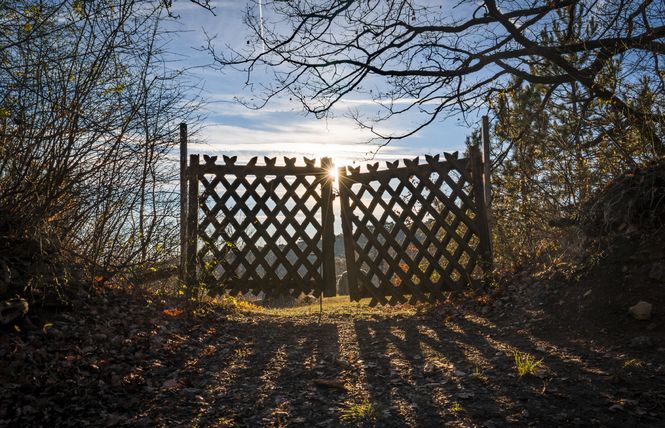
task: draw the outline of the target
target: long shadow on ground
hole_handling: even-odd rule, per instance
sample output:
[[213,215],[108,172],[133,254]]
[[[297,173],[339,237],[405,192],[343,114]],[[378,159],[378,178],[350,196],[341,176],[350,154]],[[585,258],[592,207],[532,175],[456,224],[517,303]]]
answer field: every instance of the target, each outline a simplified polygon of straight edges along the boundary
[[[62,314],[43,327],[24,327],[20,333],[0,331],[0,426],[323,426],[556,426],[662,426],[665,415],[665,355],[656,348],[639,352],[571,338],[564,334],[551,336],[536,323],[523,323],[450,309],[417,316],[324,314],[321,323],[316,315],[286,316],[251,314],[230,317],[216,314],[189,318],[170,307],[146,303],[146,299],[111,289],[100,301],[78,308],[76,315]],[[513,353],[528,353],[542,362],[534,375],[518,376]]]
[[[659,426],[662,421],[665,385],[662,371],[656,373],[659,354],[643,354],[640,360],[599,347],[583,348],[568,340],[544,341],[519,326],[499,327],[486,319],[468,313],[450,317],[380,317],[357,319],[346,316],[330,316],[318,325],[315,318],[251,317],[225,321],[214,333],[191,337],[165,360],[181,362],[174,368],[180,381],[171,389],[162,387],[141,414],[146,420],[164,425],[178,424],[258,426],[336,426],[342,424],[369,426],[440,426],[446,424],[464,426],[553,425],[604,426]],[[518,376],[514,359],[514,352],[531,355],[542,362],[533,375]],[[152,384],[164,384],[161,374],[157,374]]]

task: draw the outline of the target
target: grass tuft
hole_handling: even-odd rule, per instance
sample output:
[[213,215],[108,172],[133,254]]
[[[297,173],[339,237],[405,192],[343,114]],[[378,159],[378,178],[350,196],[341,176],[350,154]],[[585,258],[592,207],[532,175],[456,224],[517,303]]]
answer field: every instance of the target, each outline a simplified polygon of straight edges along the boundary
[[483,373],[482,369],[478,366],[476,366],[473,373],[471,375],[472,378],[479,381],[484,382],[488,382],[489,380],[488,376]]
[[351,423],[358,422],[369,421],[375,418],[377,414],[377,411],[373,404],[367,400],[363,400],[363,402],[359,404],[354,404],[349,406],[342,410],[342,414],[340,420],[344,423]]
[[543,360],[538,360],[533,356],[527,353],[522,353],[515,350],[514,355],[515,363],[518,375],[521,377],[527,375],[533,375],[541,364]]

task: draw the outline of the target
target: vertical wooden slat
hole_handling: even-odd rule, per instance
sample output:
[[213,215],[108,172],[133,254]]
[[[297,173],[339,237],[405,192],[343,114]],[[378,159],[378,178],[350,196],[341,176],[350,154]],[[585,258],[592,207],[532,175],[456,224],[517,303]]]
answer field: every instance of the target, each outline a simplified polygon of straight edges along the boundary
[[346,167],[338,168],[338,173],[342,226],[347,272],[348,288],[351,301],[358,301],[361,297],[360,290],[358,284],[358,275],[355,257],[355,243],[352,233],[352,215],[349,204],[349,187],[351,183],[347,176]]
[[324,297],[332,297],[336,295],[334,241],[335,240],[334,231],[333,196],[332,185],[333,179],[331,173],[333,166],[332,158],[321,158],[321,166],[326,174],[321,183],[322,201],[322,223],[323,227],[322,236],[322,255],[323,257],[322,264],[324,285],[323,283],[323,293]]
[[485,205],[488,209],[491,205],[491,172],[490,149],[490,140],[489,121],[488,116],[483,116],[482,119],[482,135],[481,133],[483,148],[483,154],[482,158],[483,166],[483,181]]
[[180,228],[180,255],[179,278],[181,282],[185,281],[187,257],[186,258],[187,218],[187,177],[186,173],[187,165],[187,123],[181,123],[180,126],[180,216],[179,220]]
[[470,151],[474,198],[476,206],[476,213],[475,220],[479,235],[479,246],[483,272],[487,275],[491,272],[492,268],[491,236],[489,228],[487,207],[485,203],[485,193],[483,175],[484,175],[481,155],[478,146],[474,145],[470,147]]
[[485,200],[485,208],[488,239],[486,252],[489,254],[489,265],[491,270],[493,256],[491,236],[492,218],[491,205],[492,207],[491,164],[490,153],[491,148],[490,141],[490,133],[489,120],[488,116],[482,116],[482,135],[483,151],[482,155],[483,171],[483,184]]
[[187,176],[189,180],[188,197],[187,237],[187,247],[186,251],[187,257],[187,269],[186,267],[188,291],[190,298],[197,283],[196,261],[197,253],[198,227],[198,208],[199,191],[198,187],[199,181],[199,154],[191,154],[190,159],[189,166],[187,170]]

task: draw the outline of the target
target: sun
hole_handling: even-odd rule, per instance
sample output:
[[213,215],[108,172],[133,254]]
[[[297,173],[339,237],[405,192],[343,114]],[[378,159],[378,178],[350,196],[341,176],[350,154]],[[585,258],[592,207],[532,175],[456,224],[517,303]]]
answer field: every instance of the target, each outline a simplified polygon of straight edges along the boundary
[[334,167],[328,170],[328,176],[334,179],[334,181],[337,181],[338,179],[338,171],[337,167]]

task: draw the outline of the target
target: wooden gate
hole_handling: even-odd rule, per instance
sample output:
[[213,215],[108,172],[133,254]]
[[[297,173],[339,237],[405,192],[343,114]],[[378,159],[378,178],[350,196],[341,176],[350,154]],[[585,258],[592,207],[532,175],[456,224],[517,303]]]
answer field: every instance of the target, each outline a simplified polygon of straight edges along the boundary
[[470,159],[458,159],[457,153],[444,154],[445,160],[440,160],[439,156],[426,156],[424,164],[419,158],[409,160],[388,162],[383,170],[378,163],[339,169],[342,224],[350,294],[352,301],[371,296],[370,305],[427,302],[432,302],[443,298],[443,291],[457,290],[478,280],[491,266],[491,249],[483,180],[483,167],[478,148],[472,146]]
[[236,157],[224,156],[222,164],[216,164],[217,157],[204,156],[205,163],[200,164],[199,155],[191,155],[186,171],[188,186],[186,269],[187,281],[190,286],[205,284],[206,288],[216,293],[290,294],[296,297],[302,293],[329,296],[335,295],[334,250],[331,162],[328,158],[321,159],[321,166],[315,165],[315,160],[304,158],[304,165],[296,165],[296,158],[284,158],[284,165],[277,165],[277,158],[265,158],[262,165],[257,165],[257,158],[253,158],[245,165],[235,165]]
[[[284,158],[283,164],[277,166],[277,158],[265,158],[261,165],[255,157],[245,165],[236,165],[236,157],[225,157],[218,165],[216,157],[205,156],[202,165],[198,155],[191,155],[187,163],[187,136],[185,126],[181,130],[181,224],[186,226],[182,232],[181,277],[191,290],[202,284],[214,292],[298,295],[302,293],[327,296],[336,295],[335,272],[332,160],[324,157],[318,167],[314,159],[304,159],[304,165],[296,165],[296,158]],[[351,300],[371,297],[370,305],[427,302],[442,299],[444,292],[475,284],[491,269],[491,250],[487,208],[489,197],[489,165],[481,159],[479,147],[472,146],[469,158],[459,159],[457,153],[432,156],[388,162],[383,169],[378,163],[339,169],[339,190],[344,247]],[[485,153],[489,152],[487,122],[483,122]]]

